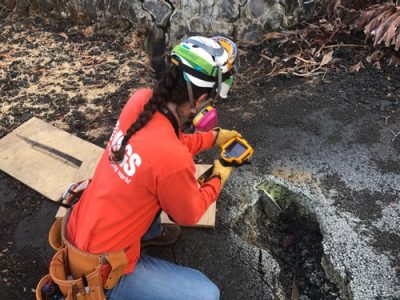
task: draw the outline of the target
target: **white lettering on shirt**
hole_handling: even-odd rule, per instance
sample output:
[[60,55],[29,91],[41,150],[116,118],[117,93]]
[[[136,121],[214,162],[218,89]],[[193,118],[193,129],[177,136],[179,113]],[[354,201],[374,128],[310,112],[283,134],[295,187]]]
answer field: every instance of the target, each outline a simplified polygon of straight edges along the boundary
[[[141,165],[142,161],[141,157],[136,152],[135,154],[131,144],[127,144],[125,148],[125,154],[123,160],[117,165],[112,163],[112,167],[114,171],[124,182],[128,184],[131,182],[131,178],[135,173],[137,168]],[[121,146],[124,135],[122,131],[119,128],[119,123],[118,121],[115,127],[111,136],[108,150],[110,153],[112,149],[117,149]]]

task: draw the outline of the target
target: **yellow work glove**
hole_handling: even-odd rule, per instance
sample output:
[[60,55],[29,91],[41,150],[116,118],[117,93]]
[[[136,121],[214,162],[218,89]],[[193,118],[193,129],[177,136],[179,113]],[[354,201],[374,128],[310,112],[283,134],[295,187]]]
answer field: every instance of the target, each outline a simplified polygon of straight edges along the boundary
[[211,178],[218,176],[221,180],[222,186],[223,186],[229,177],[232,171],[232,167],[230,166],[223,166],[220,161],[219,159],[215,160],[214,159],[213,170],[213,171],[210,177]]
[[217,132],[217,136],[216,138],[215,145],[219,146],[221,148],[223,144],[224,144],[228,141],[236,137],[242,137],[240,133],[234,130],[228,130],[217,127],[217,128],[212,129]]

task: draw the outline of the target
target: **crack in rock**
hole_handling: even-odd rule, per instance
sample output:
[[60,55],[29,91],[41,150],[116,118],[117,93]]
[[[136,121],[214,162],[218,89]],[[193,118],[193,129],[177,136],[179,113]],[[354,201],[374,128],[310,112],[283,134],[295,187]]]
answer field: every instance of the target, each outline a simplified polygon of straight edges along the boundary
[[321,264],[323,254],[322,237],[318,224],[310,213],[296,201],[297,195],[291,192],[282,186],[267,182],[262,182],[259,186],[259,200],[245,210],[234,229],[245,242],[259,249],[259,258],[258,271],[262,280],[270,285],[270,281],[265,279],[266,273],[263,268],[263,249],[270,252],[276,261],[280,264],[281,272],[278,279],[279,283],[271,286],[272,290],[284,290],[280,292],[290,298],[294,286],[298,286],[299,294],[314,299],[335,299],[339,294],[338,288],[330,281]]

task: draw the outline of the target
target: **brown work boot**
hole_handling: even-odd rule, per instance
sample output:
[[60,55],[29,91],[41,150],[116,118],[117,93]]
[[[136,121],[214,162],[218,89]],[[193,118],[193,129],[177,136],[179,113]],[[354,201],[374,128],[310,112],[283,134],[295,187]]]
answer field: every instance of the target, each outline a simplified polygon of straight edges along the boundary
[[158,237],[152,239],[146,240],[142,240],[141,243],[141,249],[142,249],[149,246],[163,246],[172,244],[176,242],[181,233],[181,229],[178,225],[172,224],[167,224],[163,225],[163,233]]

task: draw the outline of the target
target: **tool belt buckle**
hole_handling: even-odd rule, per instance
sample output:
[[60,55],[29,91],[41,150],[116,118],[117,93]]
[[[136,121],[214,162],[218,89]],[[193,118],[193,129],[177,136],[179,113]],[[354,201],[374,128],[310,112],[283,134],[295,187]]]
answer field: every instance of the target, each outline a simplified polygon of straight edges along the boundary
[[62,200],[68,199],[70,196],[74,196],[79,195],[87,188],[90,182],[90,179],[86,179],[75,183],[71,183],[68,187],[64,193],[62,197]]
[[74,189],[77,187],[78,183],[70,183],[65,192],[63,193],[62,200],[66,200],[69,196],[75,194]]

